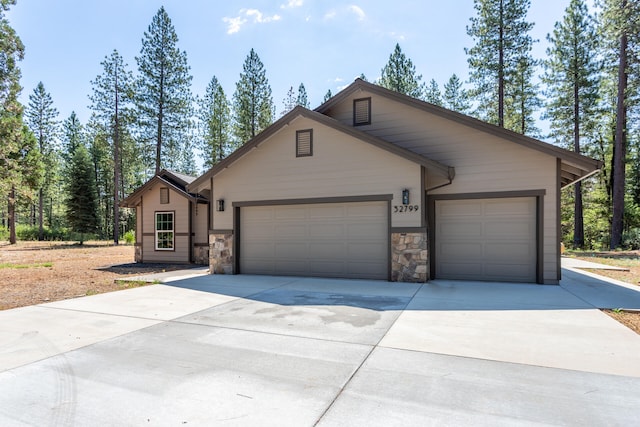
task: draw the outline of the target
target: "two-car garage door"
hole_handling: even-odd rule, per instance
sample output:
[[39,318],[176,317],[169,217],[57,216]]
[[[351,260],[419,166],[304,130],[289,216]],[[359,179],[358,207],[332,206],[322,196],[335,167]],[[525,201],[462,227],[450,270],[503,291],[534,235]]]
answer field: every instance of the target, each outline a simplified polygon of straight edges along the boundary
[[435,200],[435,278],[447,279],[501,281],[536,282],[537,247],[536,238],[537,231],[536,197],[516,197],[512,198],[450,200]]
[[386,280],[388,276],[389,243],[388,206],[387,201],[361,202],[254,206],[240,207],[240,273],[248,274],[286,275],[377,279]]

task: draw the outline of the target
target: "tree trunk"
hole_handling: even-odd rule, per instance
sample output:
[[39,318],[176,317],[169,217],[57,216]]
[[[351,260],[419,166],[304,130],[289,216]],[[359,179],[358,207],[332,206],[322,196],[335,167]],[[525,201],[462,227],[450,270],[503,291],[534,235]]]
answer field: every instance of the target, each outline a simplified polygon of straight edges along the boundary
[[38,210],[38,224],[39,228],[38,235],[38,240],[43,242],[44,238],[43,222],[44,218],[44,193],[42,188],[39,189]]
[[8,198],[8,215],[9,231],[10,235],[9,240],[10,244],[16,244],[17,242],[15,220],[16,216],[15,211],[15,206],[16,202],[15,197],[15,186],[12,186]]
[[115,108],[114,137],[114,186],[113,190],[114,194],[114,202],[113,209],[114,219],[113,217],[114,224],[113,235],[114,245],[119,245],[119,198],[120,158],[119,136],[120,132],[119,124],[118,97],[119,96],[118,89],[118,77],[116,73],[115,80]]
[[[614,143],[613,174],[613,198],[612,221],[610,249],[615,249],[621,246],[622,239],[624,208],[625,178],[626,135],[626,104],[625,100],[627,84],[627,34],[622,34],[620,38],[619,63],[618,76],[616,117],[616,127]],[[626,7],[626,2],[623,1],[622,7]]]
[[499,47],[498,82],[498,126],[504,127],[504,9],[503,11],[504,6],[502,1],[500,1],[499,34]]
[[[581,182],[577,182],[574,188],[575,192],[574,209],[574,231],[573,244],[574,248],[584,248],[584,230],[582,193]],[[579,154],[581,153],[580,140],[580,113],[579,90],[577,71],[575,71],[574,74],[574,126],[574,151]]]

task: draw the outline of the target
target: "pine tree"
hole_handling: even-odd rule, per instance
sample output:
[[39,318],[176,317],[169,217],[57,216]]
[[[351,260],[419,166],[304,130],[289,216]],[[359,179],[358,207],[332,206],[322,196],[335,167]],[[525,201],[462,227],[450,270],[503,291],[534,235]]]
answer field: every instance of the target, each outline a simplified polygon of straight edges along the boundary
[[[565,142],[565,148],[570,148],[577,153],[581,153],[584,140],[593,137],[598,108],[601,64],[594,53],[598,51],[598,39],[593,18],[589,13],[584,0],[571,0],[562,21],[555,24],[553,33],[548,35],[547,39],[550,45],[547,49],[547,59],[544,63],[545,74],[541,77],[547,88],[546,118],[550,119],[551,137],[558,141]],[[573,239],[573,246],[582,249],[585,245],[583,210],[582,182],[574,184]]]
[[381,72],[381,76],[378,84],[383,87],[415,98],[422,99],[425,91],[424,83],[421,82],[423,76],[416,73],[415,67],[410,59],[405,56],[401,49],[399,44],[396,44],[394,51],[390,56],[388,62],[383,68]]
[[93,93],[90,97],[92,103],[91,108],[94,112],[97,119],[101,120],[113,155],[113,185],[112,189],[113,199],[113,236],[114,244],[119,244],[119,207],[122,173],[122,160],[121,162],[123,140],[127,135],[131,119],[130,106],[132,95],[132,74],[126,70],[126,65],[118,52],[114,50],[112,54],[101,63],[103,67],[103,74],[98,76],[92,81]]
[[442,106],[442,95],[437,82],[432,78],[425,92],[425,101],[435,105]]
[[443,103],[444,107],[464,114],[468,113],[471,107],[468,92],[463,88],[463,84],[456,74],[452,74],[452,75],[444,86]]
[[639,34],[640,30],[640,4],[634,0],[603,0],[599,3],[602,8],[601,25],[601,31],[609,48],[606,56],[611,70],[616,73],[616,79],[617,84],[616,97],[615,134],[613,142],[612,171],[612,215],[610,249],[615,249],[621,246],[624,227],[624,222],[626,183],[626,159],[628,148],[628,118],[629,108],[638,89],[632,90],[629,84],[629,75],[638,65],[637,51],[640,46]]
[[16,244],[16,201],[19,196],[29,197],[31,189],[37,188],[40,184],[42,172],[41,158],[37,148],[37,143],[29,130],[23,123],[23,109],[18,101],[18,97],[22,89],[19,82],[21,74],[18,64],[24,57],[24,46],[4,15],[11,5],[15,5],[15,0],[1,0],[0,5],[0,157],[0,194],[8,195],[8,210],[9,240],[11,244]]
[[84,145],[79,145],[74,152],[71,164],[70,173],[70,177],[67,190],[68,195],[66,216],[70,228],[80,236],[79,241],[80,245],[83,245],[85,234],[90,233],[95,233],[98,228],[98,220],[97,215],[98,209],[97,194],[90,157]]
[[509,85],[510,89],[505,97],[505,111],[510,113],[505,118],[505,122],[504,127],[524,135],[535,136],[539,136],[539,130],[536,126],[536,120],[533,113],[542,106],[542,102],[538,95],[539,89],[538,84],[534,82],[533,78],[538,62],[532,59],[530,55],[524,55],[518,60],[516,70]]
[[43,185],[38,192],[38,223],[39,229],[38,236],[38,240],[44,240],[44,200],[54,186],[54,179],[56,175],[55,146],[58,129],[58,123],[56,119],[58,115],[58,111],[53,106],[53,101],[50,95],[45,89],[43,83],[39,82],[33,92],[29,97],[29,103],[25,113],[28,125],[38,140],[39,149],[45,163],[45,174]]
[[333,97],[332,93],[330,89],[325,93],[323,100],[323,103],[327,102],[327,101]]
[[298,90],[298,93],[296,101],[296,105],[298,105],[308,109],[310,106],[306,89],[303,83],[300,83]]
[[62,157],[65,163],[70,165],[74,154],[78,146],[85,145],[85,138],[84,129],[74,110],[70,115],[62,124]]
[[208,168],[219,162],[231,152],[235,148],[231,145],[230,132],[230,107],[229,102],[222,87],[215,76],[214,76],[207,87],[204,97],[198,101],[199,106],[198,115],[200,126],[200,141],[199,148],[204,154],[204,165]]
[[252,48],[243,65],[243,71],[240,75],[240,79],[236,84],[236,90],[233,96],[234,134],[237,143],[242,144],[255,136],[271,124],[275,114],[271,90],[263,63]]
[[144,35],[140,55],[136,58],[139,74],[135,99],[140,127],[140,136],[148,147],[155,146],[155,172],[157,173],[164,167],[171,169],[178,169],[174,163],[175,155],[183,149],[182,145],[190,132],[192,111],[191,77],[186,53],[177,47],[178,38],[166,10],[161,6]]
[[[475,45],[466,51],[470,68],[470,81],[476,85],[471,94],[478,102],[478,112],[481,118],[504,128],[506,118],[514,113],[506,107],[516,108],[518,103],[515,99],[522,85],[514,80],[520,74],[522,64],[533,64],[534,60],[529,60],[533,41],[529,33],[534,24],[525,21],[530,4],[530,0],[474,0],[474,7],[477,13],[476,17],[471,18],[471,26],[467,27],[467,34],[475,40]],[[508,106],[507,97],[513,98]]]
[[289,112],[294,109],[297,104],[296,95],[292,85],[290,87],[284,99],[283,100],[283,109],[281,113],[281,116],[283,116]]

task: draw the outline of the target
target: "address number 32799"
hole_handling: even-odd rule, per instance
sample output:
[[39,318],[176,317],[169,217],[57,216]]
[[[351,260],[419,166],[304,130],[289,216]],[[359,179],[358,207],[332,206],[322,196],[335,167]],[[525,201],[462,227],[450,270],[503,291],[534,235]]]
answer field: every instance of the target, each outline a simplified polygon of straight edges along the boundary
[[394,208],[393,212],[395,213],[414,212],[419,210],[419,205],[396,205],[392,207]]

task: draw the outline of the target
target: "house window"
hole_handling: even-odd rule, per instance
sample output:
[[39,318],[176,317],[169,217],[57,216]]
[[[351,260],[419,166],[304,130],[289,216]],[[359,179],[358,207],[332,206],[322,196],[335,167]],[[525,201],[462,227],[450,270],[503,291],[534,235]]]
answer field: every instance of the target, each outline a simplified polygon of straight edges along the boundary
[[160,204],[169,204],[169,189],[167,188],[160,188]]
[[371,98],[354,99],[353,120],[354,126],[367,125],[371,124]]
[[156,212],[155,217],[155,250],[174,250],[174,212]]
[[313,156],[313,132],[311,128],[307,130],[300,130],[296,132],[296,157]]

